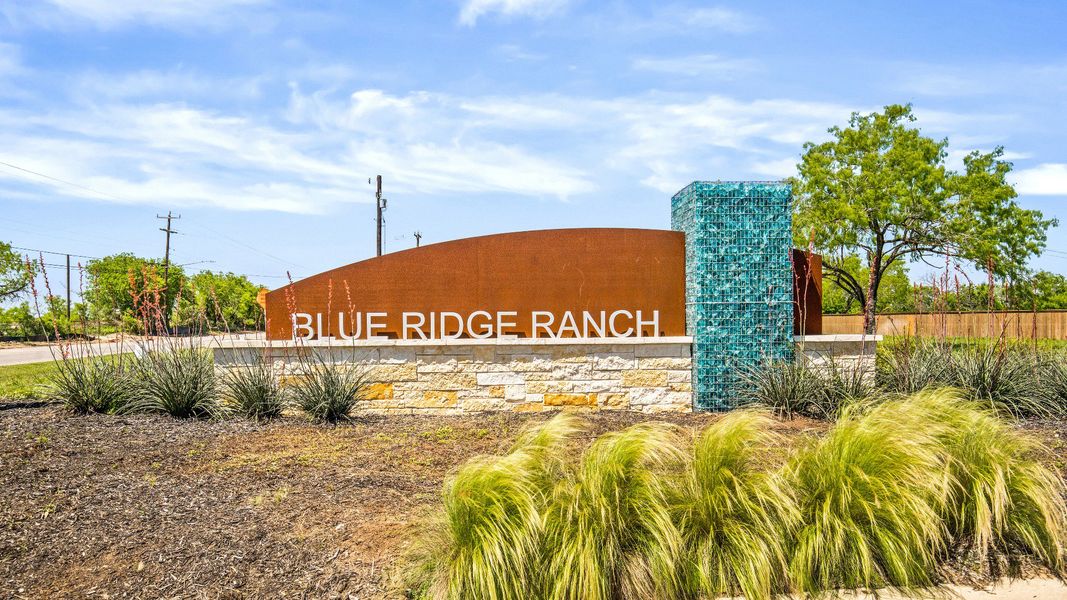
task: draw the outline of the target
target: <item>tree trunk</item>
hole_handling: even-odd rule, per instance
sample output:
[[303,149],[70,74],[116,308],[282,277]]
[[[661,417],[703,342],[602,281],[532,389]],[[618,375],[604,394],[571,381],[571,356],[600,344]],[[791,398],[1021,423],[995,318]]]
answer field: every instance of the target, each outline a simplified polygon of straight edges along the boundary
[[880,281],[881,257],[879,256],[871,261],[866,298],[864,308],[864,332],[869,335],[876,334],[877,329],[876,318],[877,294]]

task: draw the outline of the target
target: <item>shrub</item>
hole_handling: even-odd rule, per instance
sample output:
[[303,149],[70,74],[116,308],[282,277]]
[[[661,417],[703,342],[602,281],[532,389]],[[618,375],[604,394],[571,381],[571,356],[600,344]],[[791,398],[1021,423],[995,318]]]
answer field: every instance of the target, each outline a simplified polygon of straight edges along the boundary
[[310,364],[306,365],[305,372],[291,388],[292,397],[296,405],[314,421],[325,423],[335,423],[349,419],[357,404],[364,399],[369,382],[366,371],[348,365],[317,358]]
[[821,382],[812,370],[793,361],[773,361],[757,366],[742,369],[738,389],[739,401],[740,405],[753,405],[765,407],[786,418],[792,418],[798,414],[815,417],[822,417],[826,415],[826,407],[822,405]]
[[950,384],[963,390],[969,398],[989,407],[1000,414],[1017,417],[1038,416],[1047,416],[1053,412],[1046,391],[1042,388],[1039,376],[1042,362],[1037,355],[1007,348],[1000,343],[963,348],[953,353],[951,361],[953,376]]
[[890,341],[879,346],[876,358],[876,380],[879,386],[887,391],[902,394],[910,394],[929,388],[950,385],[953,380],[950,357],[951,349],[928,340],[907,337],[900,341]]
[[751,600],[772,598],[773,593],[787,589],[787,541],[797,523],[798,513],[792,493],[781,476],[757,463],[757,452],[766,449],[779,440],[769,430],[770,419],[765,415],[750,411],[736,411],[727,415],[706,429],[698,436],[676,506],[676,519],[684,543],[683,579],[687,592],[694,597],[743,596]]
[[237,367],[227,372],[223,379],[225,394],[225,408],[229,412],[257,420],[274,418],[280,416],[287,404],[286,395],[280,385],[277,371],[270,362],[261,361]]
[[61,359],[55,360],[55,372],[51,381],[51,390],[55,397],[61,401],[65,407],[77,414],[98,413],[113,413],[125,409],[133,399],[137,391],[137,386],[128,361],[123,357],[101,356],[87,356]]
[[181,418],[203,418],[214,417],[220,415],[219,388],[213,360],[209,353],[198,348],[172,348],[156,349],[145,352],[138,364],[137,384],[140,388],[135,401],[130,404],[131,410],[166,414]]
[[443,518],[432,526],[418,551],[417,568],[412,587],[416,597],[432,599],[475,598],[519,599],[531,597],[531,590],[539,589],[543,573],[540,566],[544,527],[543,518],[545,508],[550,499],[554,478],[561,474],[560,448],[576,429],[572,418],[562,415],[521,435],[509,454],[503,457],[481,457],[470,461],[445,485]]
[[813,594],[838,588],[921,587],[932,585],[931,571],[943,542],[943,525],[938,511],[940,454],[933,428],[902,428],[893,410],[904,410],[906,406],[885,403],[862,413],[858,407],[848,408],[826,436],[798,452],[785,471],[796,492],[802,523],[795,537],[790,558],[790,575],[794,586],[804,593]]
[[918,395],[906,401],[920,408],[905,414],[922,417],[919,422],[911,423],[911,427],[927,427],[930,422],[942,423],[937,429],[948,474],[948,482],[942,510],[949,532],[957,545],[975,550],[984,560],[994,552],[1009,555],[1020,550],[1032,555],[1061,577],[1065,572],[1065,546],[1067,542],[1067,509],[1064,484],[1058,474],[1040,464],[1034,457],[1038,445],[1032,438],[999,418],[987,408],[962,400],[956,392],[942,390]]
[[860,361],[839,361],[829,354],[817,366],[807,367],[814,372],[818,384],[817,388],[819,415],[814,415],[833,419],[845,408],[857,402],[871,398],[877,391],[873,378],[873,373]]
[[1067,417],[1067,357],[1060,353],[1049,356],[1042,366],[1040,381],[1046,402],[1046,408],[1051,412],[1060,417]]
[[547,577],[544,597],[551,600],[606,600],[616,598],[674,599],[680,591],[678,561],[682,548],[681,536],[673,521],[668,499],[668,487],[664,474],[675,470],[683,457],[675,433],[663,425],[644,424],[601,436],[587,449],[579,467],[561,482],[546,515],[545,554],[547,561],[544,570]]

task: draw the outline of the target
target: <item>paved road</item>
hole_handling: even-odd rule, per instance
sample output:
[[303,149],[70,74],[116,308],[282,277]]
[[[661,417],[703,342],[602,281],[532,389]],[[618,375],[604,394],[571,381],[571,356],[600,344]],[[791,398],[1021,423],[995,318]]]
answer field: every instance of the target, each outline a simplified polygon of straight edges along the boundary
[[[0,366],[25,364],[50,361],[62,354],[61,346],[57,344],[19,347],[0,348]],[[143,338],[126,338],[124,342],[103,342],[87,344],[83,343],[75,345],[82,353],[86,348],[94,354],[105,355],[117,353],[121,351],[132,352],[137,348],[139,343],[143,343]],[[203,347],[208,347],[218,344],[224,345],[231,340],[262,337],[262,334],[242,334],[229,336],[203,336],[188,338],[174,338],[172,339],[183,344],[195,343]]]

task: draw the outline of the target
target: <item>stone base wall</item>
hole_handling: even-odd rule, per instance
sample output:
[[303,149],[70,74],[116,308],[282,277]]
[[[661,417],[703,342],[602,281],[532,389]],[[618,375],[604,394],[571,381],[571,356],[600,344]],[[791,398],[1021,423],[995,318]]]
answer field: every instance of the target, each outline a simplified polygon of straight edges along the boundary
[[302,376],[313,354],[334,362],[352,364],[368,370],[372,384],[361,410],[370,413],[418,413],[451,414],[487,411],[537,412],[568,407],[590,410],[628,410],[644,412],[689,412],[693,409],[691,340],[687,338],[628,338],[624,340],[504,340],[396,341],[298,345],[261,342],[240,347],[214,349],[216,362],[222,369],[261,360],[271,360],[282,373],[283,383]]
[[882,338],[875,335],[868,336],[848,334],[818,335],[796,336],[796,350],[797,360],[804,364],[817,367],[828,366],[832,360],[837,367],[858,368],[873,375],[875,364],[875,359],[877,344]]

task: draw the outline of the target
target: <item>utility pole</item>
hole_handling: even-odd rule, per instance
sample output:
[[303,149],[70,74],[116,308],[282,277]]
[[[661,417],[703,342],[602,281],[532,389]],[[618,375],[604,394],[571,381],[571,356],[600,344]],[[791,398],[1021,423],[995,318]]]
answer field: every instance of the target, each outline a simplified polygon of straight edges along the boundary
[[168,308],[167,295],[169,291],[169,261],[170,239],[171,233],[178,233],[170,227],[172,219],[180,219],[181,215],[173,216],[170,210],[165,217],[157,214],[157,219],[166,219],[167,223],[166,228],[159,228],[166,233],[164,268],[163,295],[163,309],[165,313],[163,316],[165,327],[169,333],[169,312]]
[[382,198],[382,176],[377,174],[376,181],[376,213],[377,241],[376,248],[378,257],[382,256],[382,251],[383,247],[382,242],[383,218],[383,213],[386,208],[387,200]]
[[420,247],[422,234],[419,230],[413,233],[416,241],[416,247]]
[[69,324],[71,317],[71,257],[69,253],[66,256],[66,313],[68,324]]

